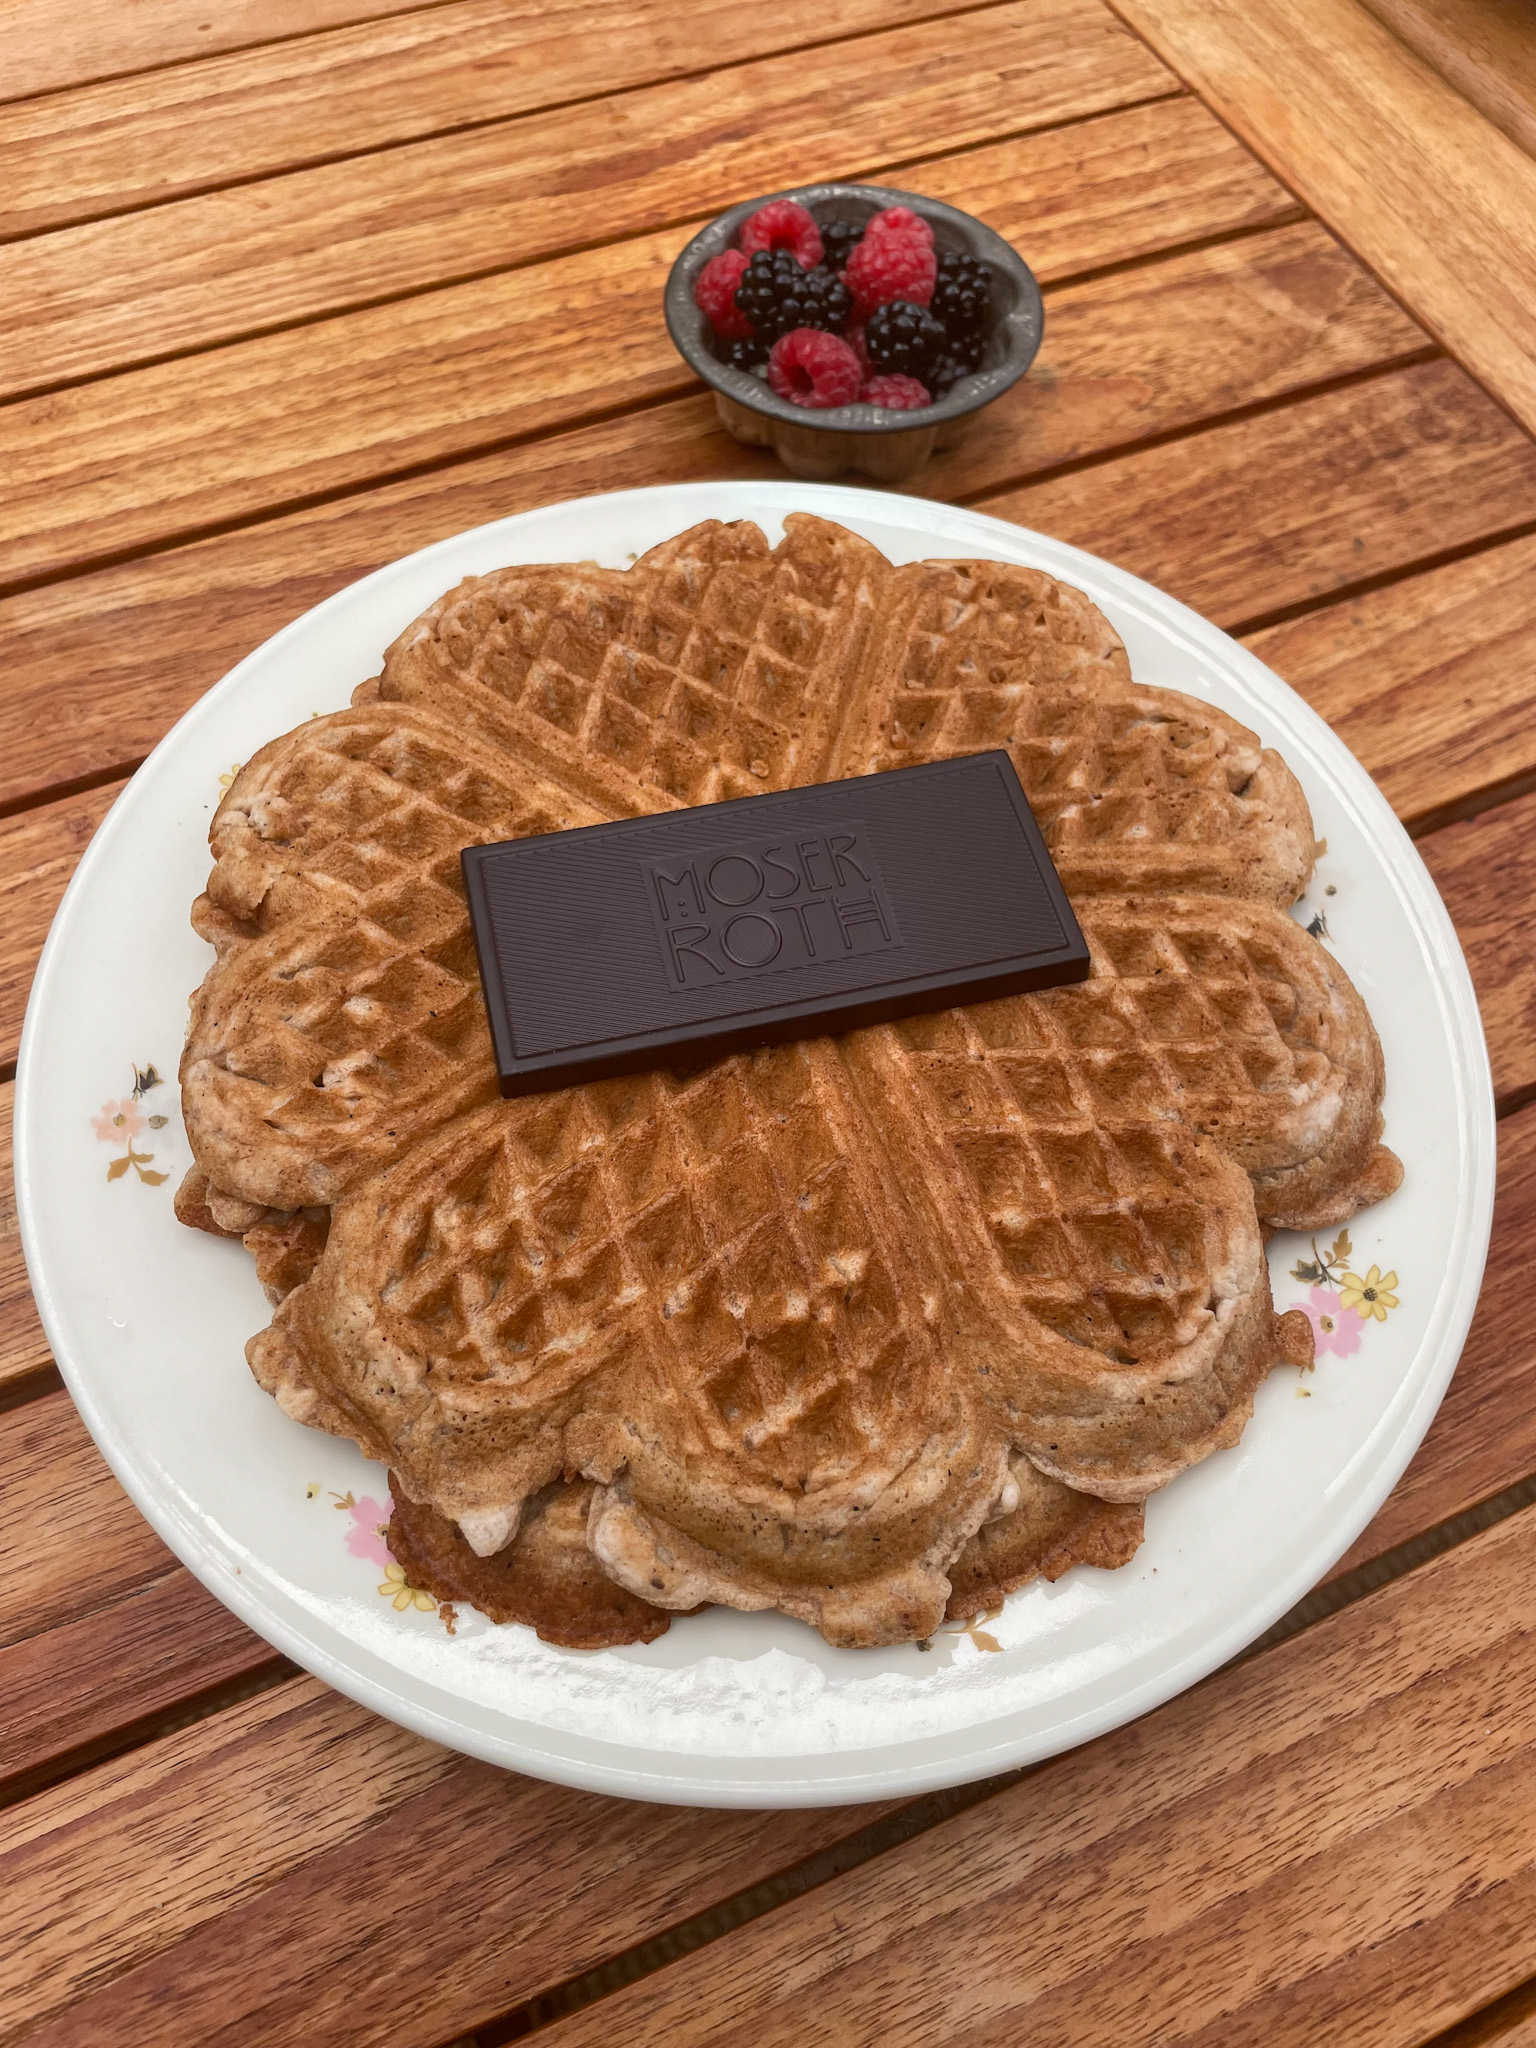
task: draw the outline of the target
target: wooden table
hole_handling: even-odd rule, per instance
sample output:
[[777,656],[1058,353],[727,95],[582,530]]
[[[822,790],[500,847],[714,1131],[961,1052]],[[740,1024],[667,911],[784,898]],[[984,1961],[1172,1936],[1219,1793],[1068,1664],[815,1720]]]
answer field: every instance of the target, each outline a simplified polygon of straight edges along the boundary
[[1502,1120],[1500,1198],[1482,1308],[1447,1402],[1410,1472],[1337,1572],[1260,1651],[1134,1726],[1016,1779],[887,1807],[754,1816],[627,1805],[505,1775],[424,1744],[301,1676],[206,1596],[139,1520],[93,1449],[45,1353],[7,1206],[0,1222],[0,2043],[485,2048],[538,2031],[553,2044],[1290,2044],[1536,2044],[1536,1310],[1528,1247],[1536,1218],[1536,444],[1536,65],[1520,0],[1064,0],[585,0],[9,0],[0,24],[0,1061],[11,1062],[37,952],[72,864],[137,761],[226,666],[303,608],[388,558],[505,512],[601,488],[771,471],[724,436],[664,335],[658,289],[690,225],[732,197],[817,175],[890,175],[985,216],[1026,253],[1047,287],[1046,344],[1033,376],[915,486],[1063,536],[1148,575],[1235,632],[1310,696],[1382,783],[1447,896],[1481,991]]

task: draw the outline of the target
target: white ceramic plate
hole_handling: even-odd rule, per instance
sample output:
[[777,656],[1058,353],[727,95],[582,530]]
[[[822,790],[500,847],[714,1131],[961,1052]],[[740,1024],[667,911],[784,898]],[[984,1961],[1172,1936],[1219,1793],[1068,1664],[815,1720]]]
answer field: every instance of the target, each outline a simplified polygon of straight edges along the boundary
[[[1494,1154],[1490,1077],[1471,985],[1451,924],[1416,852],[1364,771],[1307,705],[1239,645],[1164,594],[1078,550],[983,516],[911,498],[783,481],[637,490],[528,512],[443,542],[360,581],[275,635],[207,695],[152,754],[96,835],[57,915],[28,1006],[16,1103],[16,1168],[26,1255],[54,1355],[97,1444],[139,1507],[186,1566],[261,1635],[346,1694],[446,1745],[535,1774],[616,1794],[702,1804],[823,1804],[915,1793],[1045,1757],[1143,1713],[1234,1655],[1305,1593],[1364,1527],[1420,1442],[1456,1362],[1478,1291],[1490,1223]],[[1366,997],[1386,1047],[1388,1138],[1406,1163],[1400,1194],[1358,1218],[1318,1294],[1292,1271],[1314,1248],[1290,1236],[1270,1247],[1277,1302],[1314,1304],[1324,1351],[1313,1374],[1273,1373],[1241,1445],[1188,1473],[1150,1503],[1143,1550],[1119,1573],[1081,1569],[1019,1593],[986,1625],[889,1651],[836,1651],[795,1621],[712,1609],[644,1648],[571,1654],[463,1611],[453,1634],[428,1597],[399,1588],[377,1534],[386,1479],[351,1447],[287,1421],[249,1378],[242,1345],[270,1313],[243,1249],[178,1227],[171,1197],[188,1160],[174,1085],[188,998],[211,957],[186,920],[206,876],[208,819],[235,764],[312,713],[342,707],[396,632],[457,578],[512,562],[595,558],[613,567],[700,519],[753,517],[776,539],[784,512],[810,507],[863,533],[893,558],[987,556],[1043,567],[1088,591],[1124,634],[1135,675],[1218,703],[1280,748],[1304,785],[1328,849],[1298,917],[1325,916],[1330,942]],[[1366,1283],[1376,1269],[1379,1316],[1349,1305],[1345,1272]]]

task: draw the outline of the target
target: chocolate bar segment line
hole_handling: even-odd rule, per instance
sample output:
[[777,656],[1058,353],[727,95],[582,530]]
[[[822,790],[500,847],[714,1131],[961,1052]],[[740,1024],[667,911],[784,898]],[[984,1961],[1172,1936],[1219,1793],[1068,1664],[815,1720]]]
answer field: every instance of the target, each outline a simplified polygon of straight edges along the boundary
[[924,766],[469,849],[461,857],[502,1091],[514,1095],[877,1022],[1086,978],[1088,949],[1007,754],[999,750]]

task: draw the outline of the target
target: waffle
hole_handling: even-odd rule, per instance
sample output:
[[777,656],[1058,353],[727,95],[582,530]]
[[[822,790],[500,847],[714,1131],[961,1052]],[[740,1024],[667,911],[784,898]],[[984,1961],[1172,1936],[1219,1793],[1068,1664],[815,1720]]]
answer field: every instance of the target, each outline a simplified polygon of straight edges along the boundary
[[1010,1460],[1010,1476],[1019,1498],[1008,1510],[983,1524],[950,1565],[951,1593],[945,1619],[963,1620],[999,1606],[1011,1590],[1038,1577],[1055,1581],[1076,1563],[1114,1570],[1130,1561],[1142,1540],[1144,1516],[1140,1505],[1109,1504],[1050,1479],[1021,1454]]
[[[1095,967],[1088,983],[714,1064],[690,1076],[648,1076],[490,1106],[450,1122],[335,1210],[326,1258],[251,1350],[256,1374],[294,1417],[348,1434],[490,1552],[511,1538],[517,1502],[572,1467],[608,1481],[593,1507],[593,1548],[617,1581],[663,1605],[779,1605],[847,1641],[858,1624],[828,1607],[826,1573],[851,1569],[877,1641],[928,1631],[941,1608],[941,1567],[997,1503],[1008,1445],[1062,1482],[1131,1503],[1240,1434],[1258,1382],[1280,1354],[1304,1363],[1305,1326],[1276,1327],[1245,1151],[1272,1170],[1323,1155],[1351,1097],[1354,1048],[1329,999],[1343,977],[1298,925],[1264,906],[1174,899],[1092,905],[1084,915]],[[901,1485],[943,1462],[942,1521],[915,1511]],[[1359,1159],[1340,1156],[1329,1203],[1359,1178]],[[968,1359],[974,1401],[956,1408],[955,1357]]]
[[618,1586],[599,1566],[586,1542],[586,1529],[593,1487],[588,1483],[550,1486],[529,1501],[514,1541],[493,1557],[479,1558],[451,1520],[425,1504],[412,1501],[392,1477],[393,1510],[388,1527],[390,1549],[414,1586],[430,1588],[441,1601],[471,1604],[497,1623],[522,1623],[563,1647],[590,1650],[654,1640],[668,1628],[672,1615]]
[[1233,896],[1290,905],[1304,886],[1313,862],[1313,832],[1305,797],[1282,759],[1242,726],[1204,703],[1169,690],[1134,686],[1119,638],[1089,600],[1041,573],[1003,563],[922,563],[903,570],[841,766],[844,773],[866,773],[1002,747],[1009,751],[1062,879],[1072,896],[1161,890]]
[[[517,568],[459,586],[397,640],[355,708],[275,741],[238,776],[212,828],[216,864],[196,922],[221,950],[195,1002],[182,1081],[197,1170],[179,1213],[251,1243],[281,1308],[249,1353],[257,1375],[294,1417],[350,1436],[395,1471],[403,1548],[436,1591],[493,1605],[569,1642],[713,1600],[796,1613],[842,1644],[906,1640],[1029,1575],[1130,1554],[1145,1494],[1239,1434],[1266,1370],[1311,1356],[1305,1319],[1272,1314],[1260,1227],[1331,1223],[1395,1186],[1397,1164],[1380,1145],[1381,1056],[1362,1003],[1335,962],[1281,911],[1310,869],[1311,821],[1285,766],[1222,713],[1131,682],[1120,642],[1088,601],[1043,577],[993,564],[890,565],[839,528],[795,518],[772,553],[754,528],[696,528],[625,571]],[[461,845],[1006,744],[1013,753],[1094,952],[1088,983],[694,1069],[498,1102],[456,861]],[[588,1556],[633,1600],[592,1621],[571,1534],[584,1511]]]

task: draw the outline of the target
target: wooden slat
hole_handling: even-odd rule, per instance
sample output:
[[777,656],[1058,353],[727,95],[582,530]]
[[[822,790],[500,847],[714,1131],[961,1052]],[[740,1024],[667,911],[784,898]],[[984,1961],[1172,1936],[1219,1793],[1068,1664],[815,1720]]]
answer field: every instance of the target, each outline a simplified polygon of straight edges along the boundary
[[1183,244],[1274,224],[1298,211],[1286,190],[1191,96],[1181,94],[950,157],[937,157],[893,178],[976,214],[1024,253],[1040,281],[1050,283],[1106,265],[1144,259]]
[[630,1804],[564,1790],[447,1755],[303,1679],[280,1686],[203,1724],[37,1796],[0,1820],[0,2042],[154,2041],[155,2048],[271,2048],[303,2039],[338,2048],[427,2048],[868,1824],[881,1808],[747,1815]]
[[0,1652],[0,1794],[77,1765],[86,1757],[120,1747],[161,1720],[185,1716],[190,1704],[234,1685],[251,1686],[292,1668],[182,1569]]
[[[1058,38],[1040,38],[1036,0],[990,12],[986,42],[958,39],[952,23],[929,23],[821,51],[811,81],[801,53],[212,194],[0,248],[0,286],[9,308],[0,343],[0,393],[7,395],[540,258],[709,213],[726,194],[797,183],[813,159],[824,177],[877,175],[882,165],[981,141],[1001,127],[1035,126],[1130,96],[1143,81],[1110,71],[1086,84]],[[1196,235],[1214,199],[1219,226],[1246,225],[1296,211],[1292,199],[1206,112],[1183,98],[1142,108],[1138,126],[1058,130],[921,170],[923,187],[976,211],[997,207],[1037,267],[1065,226],[1076,241],[1087,206],[1132,206],[1162,241],[1180,239],[1168,207],[1193,204]],[[1116,247],[1135,254],[1135,232],[1115,224]]]
[[49,1364],[49,1349],[36,1314],[21,1248],[12,1169],[12,1126],[14,1082],[0,1083],[0,1397],[43,1372]]
[[[1530,1246],[1536,1234],[1536,1104],[1502,1119],[1498,1131],[1498,1191],[1487,1265],[1478,1307],[1461,1359],[1442,1406],[1411,1465],[1368,1528],[1330,1574],[1335,1578],[1536,1474],[1536,1302],[1530,1284]],[[1333,1370],[1341,1362],[1329,1359],[1319,1370]]]
[[1519,1099],[1536,1090],[1536,843],[1536,796],[1529,796],[1433,835],[1421,847],[1431,873],[1450,907],[1477,988],[1493,1071],[1496,1096]]
[[1536,721],[1531,712],[1531,676],[1536,670],[1536,536],[1479,552],[1417,577],[1403,579],[1250,636],[1248,645],[1308,698],[1371,771],[1411,830],[1422,831],[1493,785],[1511,786],[1536,773]]
[[118,784],[0,821],[0,1064],[15,1061],[27,998],[40,949],[63,891],[94,831],[117,794]]
[[41,1772],[62,1757],[122,1740],[129,1732],[217,1687],[269,1673],[282,1661],[179,1566],[123,1492],[97,1451],[67,1394],[57,1392],[0,1415],[0,1574],[9,1591],[0,1618],[0,1783]]
[[1365,0],[1371,12],[1531,156],[1536,154],[1536,38],[1526,0]]
[[[474,0],[133,79],[0,109],[0,229],[9,235],[91,218],[270,173],[677,76],[955,11],[950,0],[843,0],[833,16],[810,0],[786,0],[770,9],[743,8],[718,0],[567,0],[565,5]],[[1175,87],[1167,71],[1097,0],[1025,0],[1047,62],[1027,66],[1016,82],[1029,98],[1011,125],[1029,125]],[[979,24],[947,38],[954,50],[986,45]],[[798,59],[809,91],[826,57]],[[1077,88],[1058,95],[1043,80],[1071,75]],[[1055,117],[1035,105],[1037,90],[1058,103]]]
[[9,0],[0,15],[0,99],[21,98],[269,42],[285,36],[313,34],[317,30],[410,11],[415,0],[221,0],[216,8],[201,0],[135,0],[125,7],[120,0],[81,0],[65,9],[55,0]]
[[[449,456],[502,437],[530,435],[609,406],[638,403],[692,383],[655,312],[675,236],[668,233],[555,261],[0,408],[0,463],[8,463],[13,487],[0,505],[0,574],[18,580],[107,548],[121,549]],[[1052,295],[1045,347],[1033,374],[973,427],[968,458],[923,472],[921,488],[971,487],[1072,458],[1227,405],[1400,356],[1420,339],[1357,265],[1304,223],[1236,246],[1173,259],[1154,273],[1132,270]],[[635,465],[667,460],[654,414],[618,425]],[[714,473],[740,474],[750,459],[723,440],[713,447]],[[513,458],[536,467],[547,462],[546,442]]]
[[1258,625],[1267,614],[1499,534],[1536,518],[1536,445],[1453,364],[1442,359],[1060,478],[981,500],[981,508],[1085,546],[1154,581],[1225,626]]
[[662,233],[165,364],[0,409],[0,467],[9,484],[0,506],[0,575],[7,580],[56,571],[105,548],[115,552],[453,456],[504,438],[533,435],[619,403],[634,404],[680,390],[692,381],[658,317],[661,292],[679,237]]
[[550,2048],[651,2040],[682,2048],[751,2040],[758,2048],[924,2044],[936,2041],[1219,2048],[1312,2048],[1322,2040],[1362,2048],[1410,2048],[1536,1969],[1536,1711],[1529,1680],[1536,1616],[1536,1510],[1531,1510],[1297,1638],[1029,1777],[1013,1789],[548,2029]]
[[0,1647],[22,1642],[164,1578],[176,1569],[175,1561],[108,1472],[66,1393],[59,1391],[0,1414],[0,1569],[8,1593],[0,1615]]
[[1536,358],[1530,311],[1536,300],[1536,163],[1355,0],[1114,0],[1118,11],[1290,186],[1363,257],[1425,325],[1529,427],[1536,430]]

